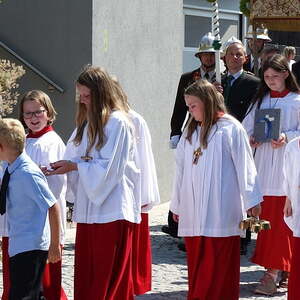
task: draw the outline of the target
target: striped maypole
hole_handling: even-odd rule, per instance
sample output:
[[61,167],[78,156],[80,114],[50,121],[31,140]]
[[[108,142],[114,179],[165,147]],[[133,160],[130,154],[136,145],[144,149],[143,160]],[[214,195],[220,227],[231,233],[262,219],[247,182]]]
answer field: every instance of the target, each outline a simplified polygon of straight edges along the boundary
[[212,32],[215,38],[214,44],[214,48],[216,51],[215,55],[216,67],[216,81],[220,83],[221,81],[221,74],[220,55],[220,46],[221,48],[220,39],[219,20],[218,2],[215,0],[216,1],[212,2],[213,7],[212,26]]

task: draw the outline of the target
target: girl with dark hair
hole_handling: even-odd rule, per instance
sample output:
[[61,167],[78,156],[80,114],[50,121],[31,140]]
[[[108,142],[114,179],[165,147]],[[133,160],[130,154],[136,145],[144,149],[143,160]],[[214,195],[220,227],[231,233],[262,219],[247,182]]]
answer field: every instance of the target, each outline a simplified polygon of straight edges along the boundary
[[178,235],[184,237],[187,253],[188,275],[189,286],[188,299],[218,300],[222,299],[231,300],[239,300],[240,252],[240,235],[239,222],[245,218],[247,212],[253,216],[258,216],[260,211],[260,202],[262,198],[257,184],[256,171],[246,132],[240,123],[233,117],[227,114],[223,97],[212,84],[205,80],[199,80],[188,87],[185,92],[185,101],[192,116],[191,121],[181,137],[176,150],[176,172],[170,208],[174,219],[178,224]]
[[80,74],[76,83],[77,93],[79,95],[75,130],[68,141],[65,156],[66,160],[56,162],[51,164],[54,171],[49,171],[49,175],[68,173],[68,197],[73,197],[74,205],[73,218],[77,225],[75,251],[74,300],[92,299],[99,300],[112,300],[119,299],[130,300],[134,299],[133,285],[131,271],[131,257],[132,237],[134,224],[140,222],[141,206],[140,197],[135,195],[139,189],[140,175],[135,163],[135,154],[134,131],[133,126],[127,114],[128,108],[116,93],[111,79],[105,70],[88,65]]
[[[279,271],[281,270],[280,287],[286,287],[287,283],[287,278],[291,265],[291,241],[292,233],[283,221],[283,210],[286,199],[286,194],[283,185],[283,158],[287,142],[300,135],[300,91],[294,77],[289,68],[286,58],[281,55],[276,54],[264,63],[262,69],[263,79],[252,107],[243,122],[243,124],[250,138],[250,144],[255,150],[255,163],[257,168],[260,184],[264,197],[261,218],[271,221],[271,230],[260,232],[258,235],[255,252],[251,260],[267,269],[255,291],[256,293],[270,295],[274,294],[277,289],[276,283]],[[281,114],[280,125],[281,131],[279,139],[264,143],[259,143],[254,139],[253,134],[255,111],[258,109],[274,109],[272,108],[281,109]]]

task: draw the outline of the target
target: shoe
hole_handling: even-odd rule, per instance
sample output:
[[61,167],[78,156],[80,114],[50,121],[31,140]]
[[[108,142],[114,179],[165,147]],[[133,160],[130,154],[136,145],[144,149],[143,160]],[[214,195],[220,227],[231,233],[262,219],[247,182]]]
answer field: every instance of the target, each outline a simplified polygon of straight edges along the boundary
[[240,249],[240,255],[246,255],[247,253],[247,244],[248,246],[246,238],[241,238]]
[[275,293],[277,292],[277,288],[276,283],[271,275],[267,272],[266,271],[264,275],[261,279],[260,282],[254,291],[254,293],[259,294],[271,296]]
[[186,248],[184,242],[180,241],[178,244],[178,249],[184,252],[186,252]]
[[288,282],[289,272],[285,271],[281,271],[281,278],[279,282],[279,287],[282,288],[288,288]]
[[170,227],[166,225],[165,225],[161,227],[161,230],[162,232],[167,234],[175,238],[178,238],[177,232],[173,232],[175,231],[173,230],[174,231],[170,230]]
[[166,225],[165,225],[161,227],[161,230],[163,233],[170,234],[170,231],[168,226]]

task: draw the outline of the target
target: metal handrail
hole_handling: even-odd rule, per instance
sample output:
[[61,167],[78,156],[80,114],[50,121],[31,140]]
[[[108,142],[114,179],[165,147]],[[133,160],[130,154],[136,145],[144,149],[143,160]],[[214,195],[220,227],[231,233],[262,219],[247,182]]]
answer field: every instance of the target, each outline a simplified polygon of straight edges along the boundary
[[64,89],[54,82],[52,80],[42,73],[36,68],[24,59],[11,49],[5,44],[4,43],[0,41],[0,47],[2,47],[4,49],[17,59],[27,67],[30,69],[43,79],[49,84],[62,93],[64,92]]

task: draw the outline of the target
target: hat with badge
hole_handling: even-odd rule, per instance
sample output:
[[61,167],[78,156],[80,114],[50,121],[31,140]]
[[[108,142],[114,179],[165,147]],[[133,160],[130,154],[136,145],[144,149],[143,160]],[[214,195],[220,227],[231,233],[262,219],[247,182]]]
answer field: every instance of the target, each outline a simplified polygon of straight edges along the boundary
[[[268,35],[268,29],[263,27],[257,27],[256,30],[256,39],[260,39],[266,41],[266,42],[270,42],[272,41],[270,37]],[[253,33],[254,35],[253,26],[251,25],[249,25],[247,34],[246,34],[245,38],[248,39],[253,39]]]
[[211,32],[209,32],[203,36],[200,42],[198,50],[195,54],[196,57],[199,57],[199,54],[204,53],[215,53],[216,51],[213,46],[214,41],[214,37]]

